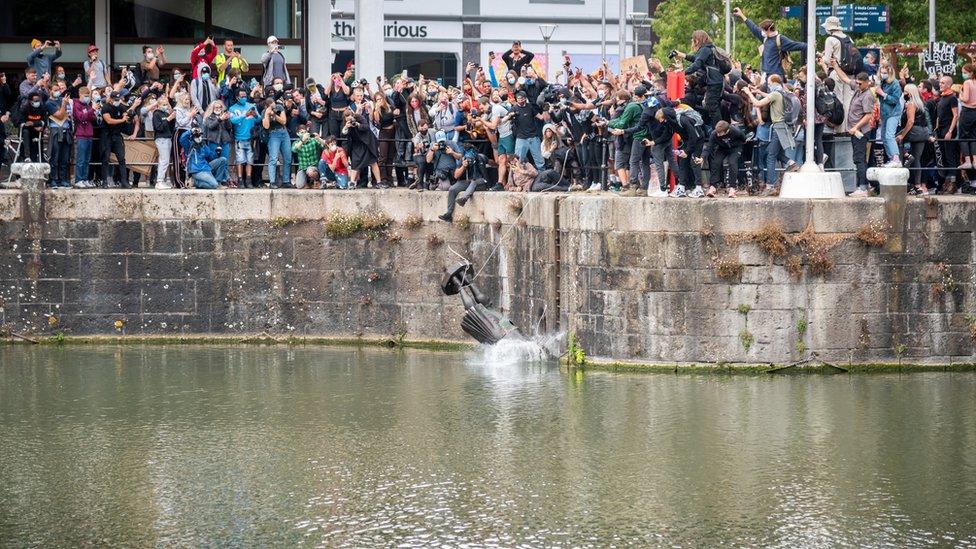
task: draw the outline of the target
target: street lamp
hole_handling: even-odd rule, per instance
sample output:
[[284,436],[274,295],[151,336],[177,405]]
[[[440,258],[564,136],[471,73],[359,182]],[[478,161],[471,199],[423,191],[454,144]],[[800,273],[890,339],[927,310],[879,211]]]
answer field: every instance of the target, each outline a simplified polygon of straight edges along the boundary
[[638,48],[639,44],[638,38],[639,34],[639,29],[647,26],[648,13],[644,12],[628,12],[628,17],[632,22],[632,30],[634,41],[634,46],[633,55],[636,56],[639,54]]
[[545,77],[547,81],[549,77],[548,72],[551,61],[549,55],[549,43],[552,36],[558,25],[554,24],[540,24],[539,27],[543,39],[545,44],[546,68],[546,73]]

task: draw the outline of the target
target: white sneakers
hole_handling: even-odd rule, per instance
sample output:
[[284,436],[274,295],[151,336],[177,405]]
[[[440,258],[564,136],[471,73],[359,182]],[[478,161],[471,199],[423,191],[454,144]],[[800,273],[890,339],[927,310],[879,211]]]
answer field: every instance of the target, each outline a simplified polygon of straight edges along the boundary
[[95,188],[95,184],[88,180],[78,181],[74,182],[72,186],[77,189],[88,189]]
[[689,194],[688,192],[688,197],[693,198],[701,198],[705,196],[702,186],[696,186]]
[[674,198],[678,198],[685,197],[687,193],[684,186],[679,184],[675,186],[675,187],[668,196]]
[[650,197],[659,198],[668,197],[669,193],[666,191],[659,188],[658,189],[647,195]]
[[157,182],[155,189],[160,190],[166,190],[173,189],[173,185],[171,181],[170,180],[166,180],[162,182]]
[[586,192],[598,192],[602,191],[602,187],[600,183],[595,182],[588,188]]

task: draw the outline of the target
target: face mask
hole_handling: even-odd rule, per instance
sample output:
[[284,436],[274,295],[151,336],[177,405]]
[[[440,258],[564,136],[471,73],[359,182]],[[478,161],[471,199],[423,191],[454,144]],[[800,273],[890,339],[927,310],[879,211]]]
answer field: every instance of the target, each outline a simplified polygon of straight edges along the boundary
[[145,56],[147,60],[153,60],[155,56],[154,53],[150,52],[147,52]]
[[238,98],[238,104],[243,105],[244,105],[248,102],[247,101],[246,97],[242,97]]
[[514,85],[516,83],[516,79],[514,78],[508,78],[508,82],[510,85]]
[[174,80],[177,79],[179,79],[182,75],[179,73],[173,73],[173,76]]
[[30,104],[35,108],[41,107],[39,106],[41,105],[40,101],[34,101]]
[[52,96],[55,100],[56,99],[60,98],[61,94],[61,91],[56,91],[52,92]]
[[210,78],[210,74],[208,73],[201,73],[201,79],[205,81],[208,81]]
[[528,85],[533,85],[534,81],[534,79],[530,78],[526,78],[526,79],[525,83]]
[[62,80],[65,79],[65,73],[63,72],[58,72],[57,74],[57,78]]
[[114,104],[116,107],[120,107],[122,105],[122,101],[120,100],[118,100],[114,102]]
[[335,152],[337,150],[337,146],[335,145],[330,145],[329,147],[329,151],[331,152]]
[[81,103],[86,104],[86,105],[90,103],[91,99],[90,97],[86,96],[80,98]]
[[969,80],[971,77],[972,76],[968,73],[964,72],[962,74],[962,79],[965,80]]
[[393,90],[385,90],[385,95],[388,97],[392,97],[393,93]]
[[602,99],[606,96],[606,92],[603,90],[599,90],[597,94],[598,96],[598,98]]
[[283,84],[279,83],[273,85],[273,89],[276,91],[282,91],[283,89]]
[[94,101],[98,102],[101,98],[100,95],[96,94],[95,93],[92,97]]
[[202,136],[198,137],[193,138],[193,141],[198,144],[202,142]]

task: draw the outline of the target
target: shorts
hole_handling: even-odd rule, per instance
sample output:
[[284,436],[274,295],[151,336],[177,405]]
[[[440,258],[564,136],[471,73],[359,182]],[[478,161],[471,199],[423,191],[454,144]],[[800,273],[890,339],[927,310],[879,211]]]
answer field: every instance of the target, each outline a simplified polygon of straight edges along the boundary
[[509,135],[504,137],[499,137],[497,144],[497,150],[498,154],[511,155],[515,154],[515,138],[513,133]]
[[237,141],[235,144],[235,165],[253,165],[253,153],[251,141]]
[[630,156],[631,156],[630,152],[631,147],[629,145],[623,149],[615,148],[614,155],[614,169],[616,170],[629,169]]

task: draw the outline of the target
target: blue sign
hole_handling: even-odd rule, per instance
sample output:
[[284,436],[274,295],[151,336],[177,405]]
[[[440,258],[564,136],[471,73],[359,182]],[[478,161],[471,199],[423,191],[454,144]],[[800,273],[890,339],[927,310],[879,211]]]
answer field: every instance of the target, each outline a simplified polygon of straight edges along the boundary
[[[887,5],[864,5],[844,4],[837,7],[835,14],[839,19],[842,30],[846,32],[867,33],[885,33],[890,32],[890,11]],[[803,6],[783,6],[781,10],[781,16],[785,18],[803,18]],[[816,11],[818,25],[821,34],[824,34],[822,25],[831,14],[831,5],[818,6]]]

